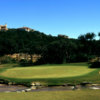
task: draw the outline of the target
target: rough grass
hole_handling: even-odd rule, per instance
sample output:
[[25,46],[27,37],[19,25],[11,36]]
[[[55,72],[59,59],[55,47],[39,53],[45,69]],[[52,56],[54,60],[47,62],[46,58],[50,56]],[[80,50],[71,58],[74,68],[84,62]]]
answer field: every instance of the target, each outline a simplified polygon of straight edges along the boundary
[[53,91],[39,92],[35,92],[21,93],[0,93],[0,100],[100,100],[100,90],[78,90],[76,91]]

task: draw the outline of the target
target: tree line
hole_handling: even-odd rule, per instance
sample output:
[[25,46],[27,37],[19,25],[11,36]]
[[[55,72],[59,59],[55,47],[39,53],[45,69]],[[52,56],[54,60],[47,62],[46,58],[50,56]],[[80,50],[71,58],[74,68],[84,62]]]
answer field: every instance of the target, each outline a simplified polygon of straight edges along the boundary
[[[41,32],[37,31],[30,31],[30,32],[18,30],[16,29],[10,29],[7,31],[0,31],[0,56],[3,56],[9,54],[22,53],[26,53],[30,55],[31,58],[33,54],[40,54],[42,58],[37,61],[38,64],[51,63],[58,63],[75,62],[85,62],[95,57],[99,57],[100,55],[100,39],[98,40],[95,39],[95,34],[93,33],[87,33],[83,35],[81,35],[76,39],[65,38],[60,36],[57,36],[47,35]],[[100,38],[100,33],[98,35]]]

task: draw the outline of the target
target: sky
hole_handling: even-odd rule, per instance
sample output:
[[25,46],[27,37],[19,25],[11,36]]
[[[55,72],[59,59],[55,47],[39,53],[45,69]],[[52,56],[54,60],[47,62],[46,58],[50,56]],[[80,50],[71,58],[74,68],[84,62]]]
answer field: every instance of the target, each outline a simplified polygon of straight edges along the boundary
[[77,38],[79,35],[84,34],[88,32],[94,32],[95,34],[99,34],[97,33],[100,32],[100,0],[0,0],[0,25],[6,24],[7,22],[8,28],[17,28],[25,26],[28,27],[32,28],[41,32],[43,32],[46,34],[50,34],[54,36],[56,36],[59,34],[61,34],[69,36],[71,38]]

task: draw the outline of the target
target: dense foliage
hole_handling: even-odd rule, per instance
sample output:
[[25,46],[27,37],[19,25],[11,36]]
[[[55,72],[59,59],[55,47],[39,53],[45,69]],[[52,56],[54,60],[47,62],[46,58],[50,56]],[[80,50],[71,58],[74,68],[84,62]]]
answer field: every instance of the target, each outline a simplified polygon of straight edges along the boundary
[[[22,53],[26,53],[30,55],[31,56],[33,54],[39,54],[43,57],[40,58],[36,64],[51,63],[57,63],[74,62],[83,62],[87,61],[93,57],[95,57],[100,56],[100,51],[99,53],[100,47],[100,40],[96,40],[94,39],[95,35],[94,33],[88,33],[84,35],[79,36],[78,39],[74,39],[66,38],[60,36],[54,37],[56,36],[47,35],[38,31],[29,31],[31,32],[22,31],[15,29],[10,29],[7,31],[0,31],[0,56],[3,56],[7,54]],[[30,62],[32,63],[31,60]]]
[[94,62],[92,62],[90,66],[90,68],[100,68],[100,62],[98,61]]

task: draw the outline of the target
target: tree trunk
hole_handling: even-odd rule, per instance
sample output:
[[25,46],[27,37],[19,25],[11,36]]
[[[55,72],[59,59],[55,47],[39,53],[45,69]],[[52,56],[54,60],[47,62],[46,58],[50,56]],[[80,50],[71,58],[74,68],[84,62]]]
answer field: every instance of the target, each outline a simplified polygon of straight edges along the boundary
[[30,56],[31,60],[30,58],[31,63],[33,63],[33,57],[31,53]]

